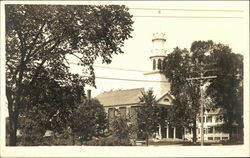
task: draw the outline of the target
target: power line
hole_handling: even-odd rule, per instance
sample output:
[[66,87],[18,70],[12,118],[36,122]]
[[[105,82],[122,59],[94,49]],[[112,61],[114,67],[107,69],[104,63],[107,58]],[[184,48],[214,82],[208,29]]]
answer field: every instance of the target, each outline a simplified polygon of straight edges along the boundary
[[95,67],[108,69],[121,70],[125,71],[129,71],[142,72],[150,72],[145,70],[131,69],[119,68],[115,67],[101,66],[95,65],[97,66],[93,66]]
[[244,10],[231,10],[227,9],[229,10],[221,9],[191,9],[177,8],[179,9],[175,8],[130,8],[128,9],[135,10],[162,10],[177,11],[196,11],[201,12],[199,11],[206,12],[244,12]]
[[[148,72],[150,71],[135,69],[129,69],[125,68],[113,67],[106,66],[94,65],[93,67],[101,68],[108,69],[120,70],[124,71],[128,71],[141,72]],[[70,62],[70,64],[79,65],[76,63]]]

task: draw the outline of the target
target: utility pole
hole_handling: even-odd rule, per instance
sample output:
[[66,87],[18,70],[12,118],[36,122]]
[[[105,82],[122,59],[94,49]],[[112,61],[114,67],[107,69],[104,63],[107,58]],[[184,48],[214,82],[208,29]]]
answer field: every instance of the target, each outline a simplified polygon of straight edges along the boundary
[[200,82],[200,108],[201,124],[201,146],[205,145],[204,144],[204,118],[203,120],[204,116],[204,98],[202,84],[203,86],[203,81],[206,79],[210,79],[217,78],[217,76],[206,76],[205,78],[204,73],[205,73],[211,70],[204,70],[202,63],[201,65],[200,70],[199,74],[200,72],[200,77],[189,78],[186,80],[199,80]]

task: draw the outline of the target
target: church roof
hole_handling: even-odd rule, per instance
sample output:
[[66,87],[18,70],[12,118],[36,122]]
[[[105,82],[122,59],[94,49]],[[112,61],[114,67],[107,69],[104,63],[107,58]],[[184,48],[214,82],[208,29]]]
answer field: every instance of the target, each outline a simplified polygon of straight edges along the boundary
[[132,104],[139,103],[140,102],[139,98],[142,94],[143,91],[144,93],[144,88],[136,88],[136,89],[118,90],[106,92],[104,92],[96,96],[96,100],[97,98],[103,106],[110,106],[121,105]]

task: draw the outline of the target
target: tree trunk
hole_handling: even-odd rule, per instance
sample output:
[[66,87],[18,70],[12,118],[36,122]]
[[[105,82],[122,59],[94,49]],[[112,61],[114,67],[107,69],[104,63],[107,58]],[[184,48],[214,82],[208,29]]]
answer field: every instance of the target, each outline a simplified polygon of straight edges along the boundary
[[72,138],[72,145],[75,145],[75,133],[73,133]]
[[17,127],[18,115],[16,115],[15,111],[12,110],[14,109],[13,106],[14,106],[13,101],[11,90],[7,87],[6,88],[6,94],[8,102],[8,106],[9,118],[9,130],[10,134],[9,143],[10,146],[16,146],[16,142],[17,138],[16,135],[17,131]]
[[16,136],[17,132],[17,118],[13,118],[13,116],[11,116],[9,117],[10,121],[9,119],[10,123],[10,134],[9,145],[12,146],[16,146],[17,138],[17,134]]
[[193,142],[195,143],[197,139],[196,130],[196,116],[195,119],[193,121],[193,125],[192,129],[193,135]]
[[148,133],[146,136],[146,144],[148,147],[149,142],[148,144]]

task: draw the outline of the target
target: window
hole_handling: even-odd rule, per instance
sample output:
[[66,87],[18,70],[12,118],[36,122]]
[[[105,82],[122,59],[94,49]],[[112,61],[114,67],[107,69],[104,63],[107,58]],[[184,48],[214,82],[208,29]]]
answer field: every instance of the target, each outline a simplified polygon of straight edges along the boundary
[[168,98],[164,98],[164,102],[169,102],[169,99]]
[[158,59],[158,65],[157,65],[159,70],[161,70],[161,59]]
[[162,63],[162,69],[165,69],[166,67],[166,60],[163,60]]
[[209,134],[213,133],[213,128],[211,127],[209,127],[207,131],[208,131],[208,135]]
[[114,119],[115,115],[115,109],[113,108],[109,108],[108,111],[108,118],[110,121]]
[[208,137],[208,140],[213,140],[213,137]]
[[[198,117],[198,122],[201,122],[201,117]],[[203,117],[203,122],[205,122],[205,117]]]
[[207,115],[206,122],[211,123],[212,121],[212,116],[208,116]]
[[130,109],[130,116],[129,116],[131,120],[129,121],[133,122],[131,123],[136,122],[137,116],[137,111],[139,107],[137,106],[132,106]]
[[153,60],[153,70],[157,69],[156,68],[156,62],[154,58]]
[[207,135],[207,129],[205,127],[203,130],[205,135],[206,133]]
[[215,137],[215,140],[220,140],[220,137]]
[[119,110],[120,114],[122,118],[126,118],[126,107],[120,107]]

